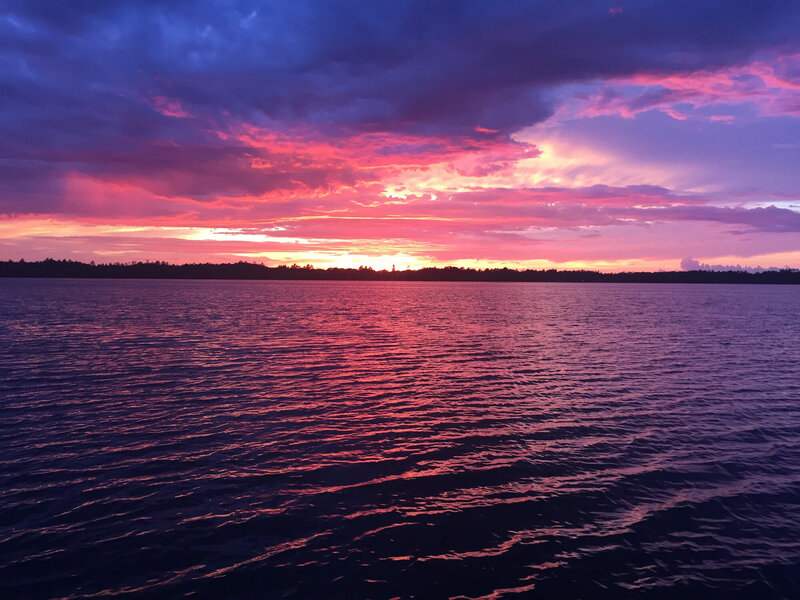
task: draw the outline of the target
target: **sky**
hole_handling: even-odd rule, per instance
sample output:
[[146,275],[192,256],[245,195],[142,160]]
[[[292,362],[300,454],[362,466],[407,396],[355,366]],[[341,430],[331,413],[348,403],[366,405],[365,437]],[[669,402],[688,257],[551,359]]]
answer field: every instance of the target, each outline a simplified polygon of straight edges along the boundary
[[726,267],[800,267],[800,3],[795,0],[535,1],[228,1],[0,0],[0,259],[69,259],[89,261],[249,262],[400,269],[432,265],[566,269],[589,268],[610,271]]

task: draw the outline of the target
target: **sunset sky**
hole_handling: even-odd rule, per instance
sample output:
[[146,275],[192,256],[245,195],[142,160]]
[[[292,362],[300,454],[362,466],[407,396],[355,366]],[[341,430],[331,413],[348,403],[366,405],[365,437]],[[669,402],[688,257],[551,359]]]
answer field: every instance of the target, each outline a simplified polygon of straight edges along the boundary
[[606,271],[676,269],[688,258],[705,264],[800,268],[800,1],[425,2],[231,1],[152,2],[0,0],[0,259],[66,258],[107,262],[139,260],[195,261],[413,268],[424,265],[596,268]]

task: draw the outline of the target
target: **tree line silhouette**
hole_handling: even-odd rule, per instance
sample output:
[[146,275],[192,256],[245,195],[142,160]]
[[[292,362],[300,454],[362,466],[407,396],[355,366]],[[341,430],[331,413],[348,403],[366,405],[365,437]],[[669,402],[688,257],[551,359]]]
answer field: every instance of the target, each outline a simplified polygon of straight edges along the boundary
[[371,267],[347,268],[316,268],[310,265],[273,266],[244,262],[218,264],[212,263],[200,263],[176,265],[161,261],[99,264],[49,258],[41,261],[0,261],[0,277],[77,278],[222,279],[269,280],[355,280],[378,281],[474,281],[497,282],[596,282],[667,283],[734,283],[757,284],[800,284],[800,269],[773,270],[754,273],[742,271],[676,271],[604,273],[586,270],[564,271],[554,270],[518,270],[506,268],[479,269],[456,267],[428,267],[411,270],[375,270]]

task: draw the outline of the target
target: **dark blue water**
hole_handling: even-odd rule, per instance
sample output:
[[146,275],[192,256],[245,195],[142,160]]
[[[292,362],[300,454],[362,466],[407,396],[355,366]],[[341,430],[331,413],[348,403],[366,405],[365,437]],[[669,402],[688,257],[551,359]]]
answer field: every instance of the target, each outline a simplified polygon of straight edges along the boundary
[[792,287],[644,285],[0,280],[0,598],[342,598],[800,598],[800,289]]

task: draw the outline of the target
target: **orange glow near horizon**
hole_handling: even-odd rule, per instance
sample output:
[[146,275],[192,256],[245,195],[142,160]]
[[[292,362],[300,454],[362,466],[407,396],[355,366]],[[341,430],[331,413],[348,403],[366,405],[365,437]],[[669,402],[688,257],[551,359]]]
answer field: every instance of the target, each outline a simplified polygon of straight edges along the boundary
[[[602,259],[589,260],[536,258],[517,260],[510,258],[485,259],[437,258],[429,255],[432,248],[429,244],[408,242],[404,249],[396,240],[340,240],[283,238],[258,234],[240,233],[226,229],[195,227],[112,226],[47,219],[7,220],[0,220],[0,237],[8,248],[22,241],[29,247],[44,244],[38,253],[7,257],[16,260],[22,258],[37,260],[50,257],[102,262],[160,260],[176,263],[191,262],[235,262],[242,260],[270,265],[310,264],[317,268],[337,267],[346,268],[370,267],[376,270],[395,268],[401,270],[435,266],[452,266],[470,268],[498,268],[580,270],[596,270],[605,272],[679,270],[681,262],[669,257]],[[800,252],[790,251],[741,256],[721,254],[694,256],[699,262],[711,264],[740,265],[747,267],[789,266],[800,263]],[[557,240],[547,250],[555,256],[564,245]],[[59,232],[56,245],[51,245],[54,239],[51,234],[54,230]],[[71,249],[66,255],[55,251],[60,247]],[[270,244],[270,251],[260,250],[266,244]]]

